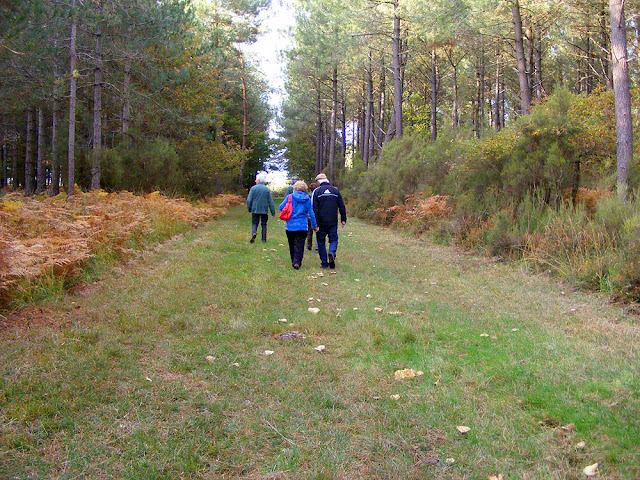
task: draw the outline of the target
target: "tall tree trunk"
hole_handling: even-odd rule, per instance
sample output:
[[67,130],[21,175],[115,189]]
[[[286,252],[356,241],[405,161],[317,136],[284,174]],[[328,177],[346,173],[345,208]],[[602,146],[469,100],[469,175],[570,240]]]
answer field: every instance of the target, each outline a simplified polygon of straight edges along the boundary
[[242,129],[241,152],[241,162],[239,176],[239,187],[242,188],[244,180],[244,171],[246,163],[246,157],[248,130],[248,112],[247,91],[245,69],[245,64],[243,59],[242,64],[242,74],[241,78],[242,92],[243,116]]
[[60,170],[60,160],[57,149],[58,137],[60,122],[60,111],[59,100],[55,97],[54,102],[52,115],[51,136],[51,176],[50,193],[53,197],[59,194],[60,178],[61,173]]
[[608,31],[607,18],[606,5],[604,1],[601,3],[598,16],[600,24],[600,32],[601,36],[600,51],[603,74],[605,78],[607,89],[612,91],[613,87],[613,81],[610,62],[611,57],[610,38]]
[[[100,187],[101,174],[100,155],[102,144],[102,79],[103,71],[102,48],[102,34],[101,27],[99,27],[96,36],[96,47],[95,56],[96,56],[94,72],[94,84],[93,88],[94,92],[93,129],[93,136],[91,162],[91,183],[90,190],[98,190]],[[102,10],[102,2],[100,2],[100,13]]]
[[384,143],[384,137],[385,133],[384,128],[384,124],[386,104],[386,69],[384,61],[384,54],[381,55],[380,83],[379,88],[380,90],[378,100],[378,113],[376,137],[377,148],[376,151],[376,160],[378,160]]
[[514,36],[518,75],[520,87],[521,107],[521,113],[525,115],[529,114],[531,101],[531,96],[529,86],[524,48],[522,22],[521,17],[519,0],[514,0],[512,6],[512,12],[514,27]]
[[504,75],[501,75],[500,80],[500,123],[503,129],[505,126],[506,121],[505,104],[505,84]]
[[480,57],[480,69],[479,94],[480,120],[480,124],[481,132],[484,127],[485,123],[485,110],[486,98],[485,94],[486,74],[486,59],[484,47],[482,47]]
[[585,93],[590,94],[593,89],[593,78],[594,62],[592,45],[591,38],[591,27],[589,24],[588,28],[586,40],[586,52],[587,62],[585,83]]
[[400,18],[397,12],[399,5],[399,0],[394,0],[394,17],[393,40],[393,62],[394,84],[394,130],[397,138],[402,138],[403,132],[403,115],[402,110],[403,98],[403,78],[401,66],[401,55],[402,57],[401,47],[402,43],[401,38]]
[[319,84],[318,82],[317,97],[317,118],[316,141],[316,148],[315,171],[316,175],[322,171],[322,161],[323,151],[322,147],[323,137],[323,124],[322,119],[321,100],[320,95]]
[[342,82],[341,87],[341,111],[342,133],[341,143],[342,145],[341,160],[341,164],[343,168],[346,166],[345,163],[346,158],[347,142],[346,138],[347,136],[347,112],[345,95],[344,82]]
[[[55,196],[59,194],[60,176],[60,161],[57,148],[58,138],[60,123],[60,104],[59,77],[58,62],[54,59],[53,73],[54,81],[52,104],[51,142],[51,172],[50,195]],[[54,38],[54,51],[57,52],[58,40]]]
[[8,159],[7,158],[7,146],[4,141],[0,147],[0,187],[4,188],[7,184]]
[[437,138],[437,101],[438,79],[437,54],[435,46],[433,45],[431,55],[431,69],[432,73],[431,80],[431,139],[434,143]]
[[542,79],[542,35],[540,31],[536,37],[535,58],[535,91],[536,97],[538,101],[542,100],[544,95],[544,91]]
[[332,104],[330,120],[329,145],[329,156],[328,160],[329,166],[329,177],[333,183],[334,179],[335,157],[336,135],[336,131],[338,108],[338,76],[337,67],[334,67],[332,81]]
[[609,0],[610,12],[614,98],[616,119],[617,173],[617,187],[619,197],[626,203],[628,192],[628,167],[633,158],[631,104],[629,84],[627,49],[626,40],[626,22],[624,10],[624,0]]
[[500,54],[498,53],[496,60],[496,76],[495,80],[494,101],[493,117],[494,121],[494,127],[496,131],[500,131],[502,126],[501,124],[500,111],[500,87],[501,65]]
[[130,90],[131,76],[131,59],[129,55],[126,56],[124,67],[123,92],[122,123],[122,133],[126,134],[130,128],[131,116],[131,107],[130,102],[131,94]]
[[12,143],[12,185],[15,191],[17,189],[19,184],[18,179],[18,156],[17,152],[18,148],[17,143],[17,135],[14,135]]
[[27,120],[25,144],[25,173],[24,190],[26,196],[31,196],[34,192],[33,183],[34,171],[34,156],[33,152],[34,136],[34,112],[30,107],[27,111]]
[[370,161],[371,149],[370,147],[372,134],[373,102],[373,87],[371,51],[369,51],[369,62],[366,71],[366,103],[364,117],[363,157],[363,162],[367,167]]
[[45,166],[45,130],[44,123],[45,121],[43,108],[37,108],[37,153],[36,176],[36,192],[40,193],[44,191],[46,187]]
[[[72,18],[70,44],[70,84],[69,107],[68,137],[67,186],[67,195],[71,197],[74,193],[75,179],[75,134],[76,112],[76,94],[77,86],[76,79],[77,73],[76,69],[77,61],[77,53],[76,46],[77,34],[76,13],[72,12]],[[75,10],[76,1],[72,1],[72,10]]]
[[459,97],[457,75],[457,64],[452,65],[452,71],[453,93],[453,128],[456,129],[460,126],[459,109]]

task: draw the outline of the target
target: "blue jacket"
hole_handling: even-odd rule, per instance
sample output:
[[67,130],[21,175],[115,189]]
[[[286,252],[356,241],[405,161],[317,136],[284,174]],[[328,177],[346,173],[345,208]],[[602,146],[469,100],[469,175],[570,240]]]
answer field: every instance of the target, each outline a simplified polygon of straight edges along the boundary
[[258,183],[252,187],[247,198],[247,207],[248,211],[254,214],[268,214],[270,210],[272,216],[275,215],[275,207],[271,193],[268,187],[263,183]]
[[[310,218],[312,226],[315,230],[317,226],[315,215],[311,205],[311,201],[306,193],[299,191],[294,191],[292,195],[292,205],[293,209],[291,217],[286,223],[285,228],[289,231],[308,231],[308,225],[307,218]],[[286,204],[290,195],[286,195],[283,201],[279,206],[279,210],[282,211]]]

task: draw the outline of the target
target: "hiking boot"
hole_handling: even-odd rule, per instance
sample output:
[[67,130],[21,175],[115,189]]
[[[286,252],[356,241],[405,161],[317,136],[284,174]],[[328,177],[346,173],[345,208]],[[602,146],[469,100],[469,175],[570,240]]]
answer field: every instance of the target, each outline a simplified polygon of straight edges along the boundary
[[250,243],[254,243],[256,238],[256,237],[255,233],[254,236],[253,234],[250,240]]
[[330,269],[334,269],[335,267],[335,254],[331,253],[328,253],[328,265]]

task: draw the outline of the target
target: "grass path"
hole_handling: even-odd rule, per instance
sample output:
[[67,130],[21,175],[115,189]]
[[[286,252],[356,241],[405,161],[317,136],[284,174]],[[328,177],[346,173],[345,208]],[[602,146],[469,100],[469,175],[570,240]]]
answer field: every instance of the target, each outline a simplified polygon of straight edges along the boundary
[[[269,242],[249,244],[250,217],[243,208],[235,208],[227,217],[171,242],[62,302],[32,309],[0,333],[1,392],[0,397],[0,478],[229,479],[485,479],[502,473],[506,479],[583,479],[583,467],[599,462],[599,479],[640,479],[640,360],[638,320],[597,296],[576,292],[546,277],[526,274],[521,268],[472,256],[352,220],[341,232],[336,272],[320,271],[318,257],[308,251],[300,271],[291,269],[282,223],[271,218]],[[408,367],[425,373],[413,380],[395,381],[394,372]],[[295,330],[306,338],[286,341],[281,335]],[[461,435],[456,426],[469,426],[470,432]],[[321,354],[313,349],[320,344],[327,346]]]

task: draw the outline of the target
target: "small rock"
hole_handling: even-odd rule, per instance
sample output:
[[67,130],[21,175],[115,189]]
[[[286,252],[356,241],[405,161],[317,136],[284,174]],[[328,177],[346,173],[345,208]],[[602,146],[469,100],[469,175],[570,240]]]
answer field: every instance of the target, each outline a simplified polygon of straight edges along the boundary
[[598,463],[595,463],[584,468],[583,471],[584,475],[588,477],[596,476],[598,472]]
[[315,307],[311,307],[307,309],[310,313],[314,314],[314,315],[319,313],[320,309]]

